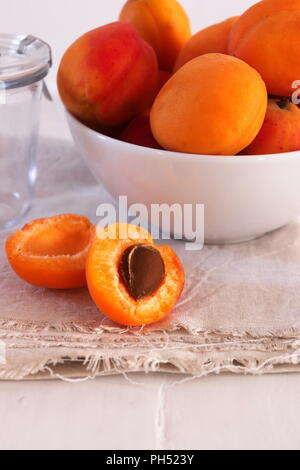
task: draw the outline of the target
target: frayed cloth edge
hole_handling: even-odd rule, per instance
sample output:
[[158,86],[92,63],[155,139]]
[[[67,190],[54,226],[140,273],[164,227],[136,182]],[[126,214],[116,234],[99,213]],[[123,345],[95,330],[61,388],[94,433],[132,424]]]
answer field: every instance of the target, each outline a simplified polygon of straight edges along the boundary
[[[225,373],[249,375],[259,375],[275,373],[277,366],[290,366],[290,370],[299,371],[300,361],[300,349],[292,354],[288,354],[259,359],[238,354],[229,358],[217,360],[216,358],[206,358],[204,362],[198,361],[184,361],[183,359],[174,357],[167,360],[162,360],[161,358],[149,357],[144,354],[131,357],[122,356],[117,358],[106,357],[101,353],[91,355],[81,362],[82,367],[85,371],[83,380],[91,380],[103,376],[129,374],[142,372],[147,374],[161,372],[187,375],[192,379]],[[20,381],[39,374],[46,374],[43,378],[53,378],[70,381],[70,378],[66,377],[62,374],[55,374],[55,366],[62,365],[66,362],[73,363],[68,357],[68,360],[61,359],[53,360],[45,359],[41,361],[31,362],[18,367],[8,366],[0,367],[0,380],[13,381]],[[284,368],[276,372],[284,372]],[[78,364],[78,360],[73,362]],[[186,378],[183,382],[190,379]]]
[[172,326],[167,328],[158,326],[157,327],[125,328],[121,326],[115,325],[96,324],[92,325],[84,325],[73,322],[64,323],[57,325],[46,322],[36,322],[12,320],[0,320],[0,330],[7,331],[25,332],[29,334],[53,332],[58,334],[69,333],[77,333],[89,335],[91,334],[101,336],[101,334],[108,333],[122,334],[126,333],[135,335],[140,334],[147,336],[154,334],[162,334],[181,331],[193,337],[202,336],[220,336],[225,337],[231,340],[235,338],[246,339],[276,338],[285,339],[300,339],[300,327],[296,326],[282,328],[266,329],[268,328],[255,327],[244,330],[240,330],[236,329],[232,330],[224,329],[195,328],[187,325],[181,322],[175,322]]

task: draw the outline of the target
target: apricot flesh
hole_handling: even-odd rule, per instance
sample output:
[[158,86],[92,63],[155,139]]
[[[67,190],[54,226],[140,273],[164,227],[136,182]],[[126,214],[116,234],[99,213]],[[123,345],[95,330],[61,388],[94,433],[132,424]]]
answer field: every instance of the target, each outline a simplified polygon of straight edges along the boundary
[[236,58],[221,54],[207,54],[194,59],[183,66],[167,83],[162,89],[155,101],[151,113],[151,126],[154,137],[164,148],[172,151],[211,155],[234,155],[238,153],[252,142],[261,128],[265,117],[267,106],[267,93],[265,85],[258,72],[244,62]]
[[86,286],[85,264],[90,245],[95,235],[95,230],[91,223],[85,218],[77,215],[66,214],[49,218],[36,220],[28,224],[22,229],[13,234],[6,242],[6,251],[9,262],[12,268],[21,279],[37,287],[60,289],[78,288]]

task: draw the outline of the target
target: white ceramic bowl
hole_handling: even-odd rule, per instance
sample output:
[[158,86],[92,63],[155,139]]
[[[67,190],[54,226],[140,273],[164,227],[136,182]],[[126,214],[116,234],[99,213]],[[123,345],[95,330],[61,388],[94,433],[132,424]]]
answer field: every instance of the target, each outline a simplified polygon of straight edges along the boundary
[[128,196],[128,204],[143,203],[150,209],[150,204],[205,204],[205,242],[214,244],[235,243],[253,239],[286,225],[300,214],[300,152],[261,156],[239,156],[231,157],[194,155],[155,150],[129,144],[107,137],[92,130],[82,124],[67,112],[68,121],[75,142],[88,166],[113,197]]

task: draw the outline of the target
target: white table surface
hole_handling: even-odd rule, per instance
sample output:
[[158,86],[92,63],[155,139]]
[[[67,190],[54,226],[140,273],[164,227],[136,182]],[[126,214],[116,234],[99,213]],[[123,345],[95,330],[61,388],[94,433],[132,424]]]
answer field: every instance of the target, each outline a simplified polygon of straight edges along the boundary
[[[151,449],[185,450],[198,449],[300,449],[300,374],[291,374],[250,377],[227,375],[215,376],[178,383],[185,378],[180,376],[148,375],[137,374],[126,379],[122,376],[108,377],[80,383],[67,383],[59,381],[25,382],[0,382],[0,449],[106,449],[110,450]],[[43,103],[42,135],[70,138],[62,110],[58,104]]]
[[83,383],[73,384],[56,381],[50,382],[0,383],[0,414],[1,418],[0,449],[47,449],[124,450],[157,449],[161,450],[222,449],[300,449],[300,376],[296,374],[264,377],[217,376],[200,379],[179,385],[172,385],[181,377],[170,377],[163,375],[145,376],[141,374],[129,377],[140,385],[130,383],[123,377],[109,377]]

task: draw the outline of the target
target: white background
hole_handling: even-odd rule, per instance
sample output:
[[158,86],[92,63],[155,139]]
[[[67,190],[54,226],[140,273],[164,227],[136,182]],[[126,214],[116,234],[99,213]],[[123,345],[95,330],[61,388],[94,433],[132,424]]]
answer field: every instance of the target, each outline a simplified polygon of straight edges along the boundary
[[[79,384],[69,384],[61,382],[0,383],[0,449],[194,449],[300,449],[300,374],[258,377],[224,376],[211,377],[179,385],[173,383],[183,378],[162,375],[148,376],[141,375],[130,377],[140,385],[134,385],[121,377],[110,377]],[[0,0],[0,27],[3,32],[28,33],[41,37],[52,45],[55,65],[51,77],[54,82],[56,67],[65,48],[79,35],[92,28],[116,20],[124,0]],[[209,24],[240,13],[255,2],[249,0],[181,0],[191,17],[194,31]],[[53,127],[53,138],[61,132],[67,134],[67,128],[46,119],[43,123],[44,134],[48,134]]]
[[[0,22],[2,32],[32,34],[37,36],[48,42],[53,47],[54,69],[50,79],[54,80],[55,71],[65,49],[79,36],[89,30],[109,22],[116,21],[125,0],[0,0],[1,9]],[[252,0],[180,0],[191,18],[192,28],[194,32],[210,24],[215,23],[231,16],[235,16],[241,13],[256,2]]]

